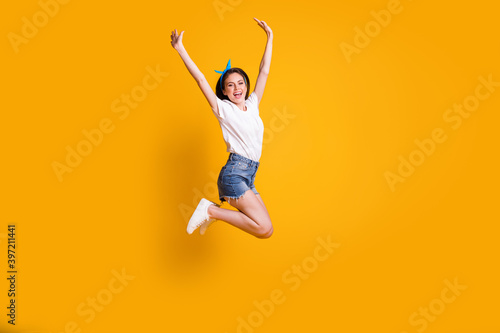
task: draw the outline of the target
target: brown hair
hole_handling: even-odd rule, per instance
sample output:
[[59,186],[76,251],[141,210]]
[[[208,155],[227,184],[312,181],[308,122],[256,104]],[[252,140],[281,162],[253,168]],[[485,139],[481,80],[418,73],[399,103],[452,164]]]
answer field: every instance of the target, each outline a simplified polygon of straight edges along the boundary
[[242,69],[238,68],[231,68],[227,71],[218,79],[216,87],[216,94],[219,99],[224,100],[230,100],[227,96],[223,94],[222,89],[222,85],[225,81],[227,78],[229,74],[236,73],[240,74],[244,79],[246,84],[247,88],[245,99],[248,99],[249,93],[249,80],[248,76]]

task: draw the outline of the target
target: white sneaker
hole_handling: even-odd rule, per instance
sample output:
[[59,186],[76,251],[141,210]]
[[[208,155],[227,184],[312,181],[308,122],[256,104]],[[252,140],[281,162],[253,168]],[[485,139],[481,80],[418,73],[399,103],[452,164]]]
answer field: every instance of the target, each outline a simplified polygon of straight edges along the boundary
[[200,228],[200,235],[204,235],[209,226],[215,221],[217,220],[215,219],[209,219],[209,220],[203,223]]
[[[186,230],[188,234],[192,234],[197,228],[201,226],[206,222],[210,224],[214,219],[209,218],[208,212],[208,208],[211,204],[218,206],[217,204],[206,199],[202,198],[199,203],[192,216],[191,217]],[[204,232],[205,231],[208,226],[204,228]]]

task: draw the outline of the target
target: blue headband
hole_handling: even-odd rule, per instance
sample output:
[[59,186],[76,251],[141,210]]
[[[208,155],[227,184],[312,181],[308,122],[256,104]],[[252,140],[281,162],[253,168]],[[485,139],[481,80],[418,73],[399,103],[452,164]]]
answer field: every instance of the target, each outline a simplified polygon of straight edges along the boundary
[[[223,84],[222,80],[225,73],[230,69],[231,69],[231,61],[229,58],[229,60],[224,71],[218,71],[216,70],[214,71],[220,74],[221,74],[220,81],[221,92],[222,90],[223,92]],[[244,77],[243,76],[245,83],[246,85],[246,78]]]
[[231,61],[230,58],[225,69],[223,70],[225,71],[218,71],[216,70],[214,71],[220,74],[222,74],[220,78],[220,81],[221,91],[223,91],[223,84],[222,79],[224,75],[231,67]]

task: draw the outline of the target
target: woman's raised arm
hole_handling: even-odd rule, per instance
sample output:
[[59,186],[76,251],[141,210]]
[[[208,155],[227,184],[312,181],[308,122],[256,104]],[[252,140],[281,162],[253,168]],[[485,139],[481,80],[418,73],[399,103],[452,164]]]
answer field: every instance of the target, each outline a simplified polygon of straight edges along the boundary
[[176,28],[171,35],[171,44],[174,49],[178,52],[188,70],[197,83],[209,103],[211,108],[218,113],[217,98],[202,72],[198,68],[189,56],[183,45],[182,40],[184,32],[183,30],[180,34],[178,34]]
[[254,19],[262,29],[266,32],[267,36],[267,41],[265,51],[259,67],[259,73],[256,82],[254,90],[256,93],[259,103],[260,103],[263,95],[269,72],[272,55],[272,51],[273,33],[269,26],[263,21],[259,20],[255,18]]

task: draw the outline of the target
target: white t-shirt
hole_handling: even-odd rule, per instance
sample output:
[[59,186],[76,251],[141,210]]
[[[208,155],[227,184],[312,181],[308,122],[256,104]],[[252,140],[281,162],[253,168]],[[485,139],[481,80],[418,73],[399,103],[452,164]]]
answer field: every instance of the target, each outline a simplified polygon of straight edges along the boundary
[[259,161],[262,151],[264,127],[263,123],[259,115],[258,99],[254,91],[249,96],[245,103],[247,111],[243,111],[235,104],[228,100],[222,100],[217,97],[219,115],[216,110],[212,109],[219,122],[227,148],[227,152],[232,152],[243,156],[255,161]]

